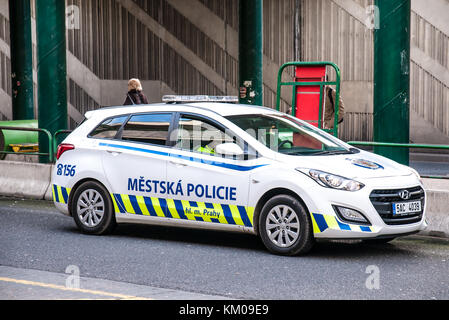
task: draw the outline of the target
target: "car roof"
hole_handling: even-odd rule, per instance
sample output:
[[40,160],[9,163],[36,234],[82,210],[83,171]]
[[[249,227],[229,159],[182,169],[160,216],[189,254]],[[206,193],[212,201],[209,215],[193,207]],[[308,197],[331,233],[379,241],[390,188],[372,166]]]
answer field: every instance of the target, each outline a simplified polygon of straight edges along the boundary
[[215,103],[202,102],[198,103],[189,103],[188,106],[193,106],[199,108],[203,108],[212,111],[221,115],[222,116],[226,116],[244,114],[250,114],[271,113],[276,112],[276,110],[269,108],[261,106],[241,104],[223,103]]
[[117,115],[125,113],[137,113],[155,111],[168,111],[172,112],[177,111],[186,111],[184,112],[193,111],[209,111],[215,113],[224,117],[228,116],[246,114],[258,114],[277,113],[277,111],[273,109],[261,106],[257,106],[231,103],[207,102],[197,102],[193,103],[160,103],[140,105],[115,106],[109,107],[104,107],[99,109],[86,112],[85,117],[89,118],[94,115],[105,116],[105,117]]

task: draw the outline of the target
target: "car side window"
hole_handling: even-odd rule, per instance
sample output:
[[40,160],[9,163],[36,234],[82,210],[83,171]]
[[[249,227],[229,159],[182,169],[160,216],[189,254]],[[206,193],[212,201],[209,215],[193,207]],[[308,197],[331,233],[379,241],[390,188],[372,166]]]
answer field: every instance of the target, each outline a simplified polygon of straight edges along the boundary
[[193,152],[205,154],[213,156],[224,157],[224,155],[216,153],[216,147],[221,144],[226,143],[234,143],[238,145],[246,152],[243,157],[229,156],[235,159],[248,159],[248,145],[242,140],[237,137],[233,136],[231,132],[227,132],[212,122],[195,116],[185,115],[181,115],[179,119],[177,129],[172,133],[173,141],[176,141],[175,148]]
[[122,132],[121,136],[121,140],[138,142],[165,146],[167,142],[168,134],[172,116],[171,113],[153,113],[151,114],[139,114],[131,116],[129,120],[125,125]]
[[107,138],[111,139],[115,137],[118,131],[122,125],[124,121],[128,118],[127,114],[126,116],[121,116],[117,117],[109,118],[105,120],[99,125],[90,133],[89,137],[94,138]]

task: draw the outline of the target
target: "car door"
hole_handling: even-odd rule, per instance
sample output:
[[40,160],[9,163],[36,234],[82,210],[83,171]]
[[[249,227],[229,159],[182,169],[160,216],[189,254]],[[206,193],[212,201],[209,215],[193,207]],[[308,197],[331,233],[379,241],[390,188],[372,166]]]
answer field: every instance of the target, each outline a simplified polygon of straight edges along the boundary
[[106,177],[112,187],[115,212],[147,216],[166,217],[162,201],[165,197],[165,193],[160,186],[166,182],[166,167],[170,149],[167,145],[169,129],[172,121],[172,113],[147,113],[130,115],[128,120],[121,128],[115,139],[100,142],[100,146],[103,150],[103,165]]
[[220,124],[211,119],[195,114],[181,113],[177,119],[177,125],[171,135],[173,145],[167,165],[167,183],[174,183],[179,189],[174,195],[167,199],[167,211],[177,218],[192,220],[200,222],[209,222],[251,228],[253,227],[253,208],[248,208],[249,175],[252,168],[249,153],[244,156],[226,156],[216,153],[216,146],[222,143],[235,143],[239,142],[242,148],[248,150],[248,146],[243,142],[229,134]]

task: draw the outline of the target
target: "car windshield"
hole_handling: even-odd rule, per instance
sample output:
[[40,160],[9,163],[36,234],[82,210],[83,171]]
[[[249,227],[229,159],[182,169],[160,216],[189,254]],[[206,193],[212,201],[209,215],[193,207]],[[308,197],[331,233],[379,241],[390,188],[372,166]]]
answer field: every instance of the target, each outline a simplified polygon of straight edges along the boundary
[[292,117],[286,115],[264,114],[250,114],[248,115],[241,115],[227,116],[226,118],[251,135],[270,149],[284,154],[299,155],[316,155],[353,153],[350,151],[341,144],[326,136],[322,130],[303,123]]

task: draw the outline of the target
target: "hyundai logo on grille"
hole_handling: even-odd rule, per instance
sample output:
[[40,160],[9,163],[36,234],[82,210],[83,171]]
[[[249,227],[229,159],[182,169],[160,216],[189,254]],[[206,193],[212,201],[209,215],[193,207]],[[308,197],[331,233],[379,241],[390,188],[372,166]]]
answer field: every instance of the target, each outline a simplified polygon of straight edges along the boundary
[[410,192],[407,190],[403,190],[398,193],[399,197],[403,199],[404,200],[408,200],[410,197]]

